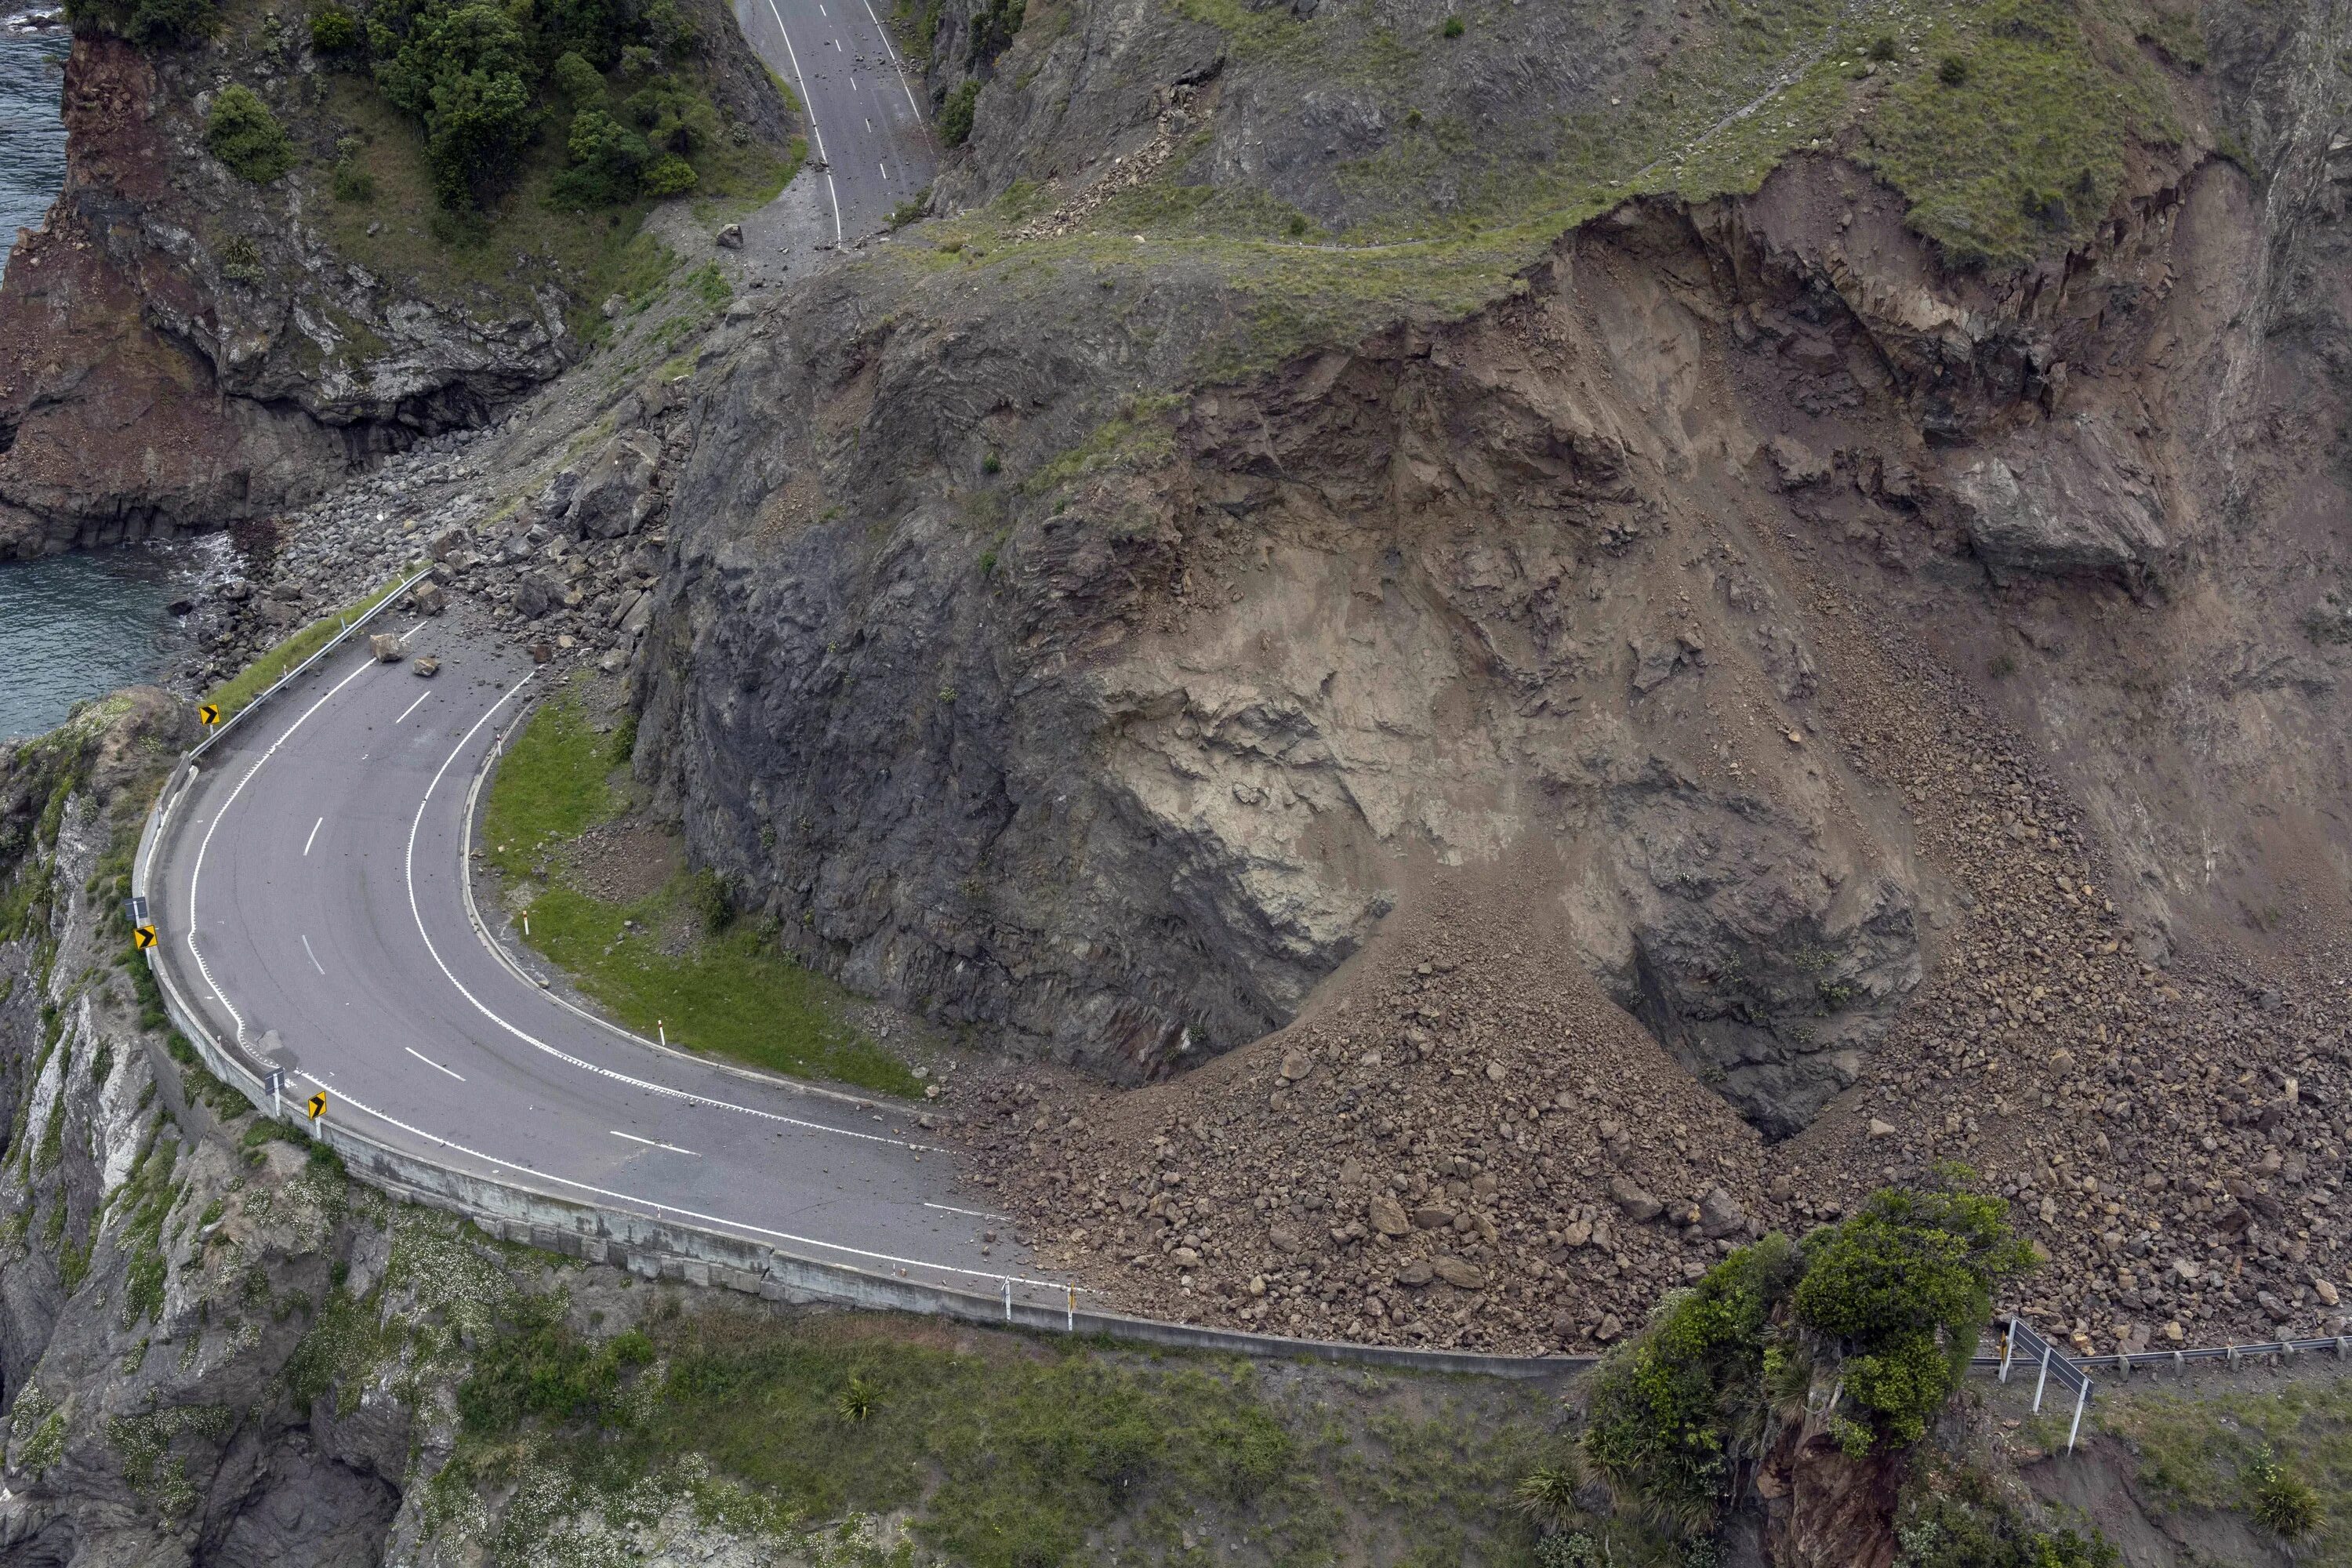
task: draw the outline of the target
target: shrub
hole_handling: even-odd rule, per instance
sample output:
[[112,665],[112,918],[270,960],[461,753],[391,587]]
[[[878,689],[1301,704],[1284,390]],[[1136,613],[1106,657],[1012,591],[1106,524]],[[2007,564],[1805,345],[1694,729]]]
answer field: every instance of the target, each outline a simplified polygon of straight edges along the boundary
[[223,276],[236,281],[247,283],[257,282],[263,275],[261,253],[256,241],[248,237],[237,236],[224,242],[217,249],[216,256],[219,269]]
[[331,185],[332,194],[337,200],[354,205],[367,205],[373,200],[375,194],[374,177],[369,171],[347,158],[337,163],[332,172]]
[[1605,1360],[1594,1375],[1584,1447],[1594,1470],[1643,1512],[1685,1531],[1697,1532],[1712,1522],[1731,1459],[1755,1450],[1761,1409],[1759,1393],[1767,1321],[1775,1304],[1786,1294],[1798,1256],[1787,1239],[1777,1235],[1732,1254],[1690,1290],[1671,1297],[1645,1333]]
[[949,147],[961,146],[972,132],[977,99],[981,84],[976,79],[968,79],[945,100],[938,117],[938,128],[942,142]]
[[1523,1476],[1514,1489],[1513,1500],[1515,1508],[1544,1531],[1558,1531],[1580,1514],[1576,1495],[1581,1481],[1580,1455],[1571,1449],[1563,1459],[1540,1464]]
[[365,39],[358,20],[351,12],[330,5],[312,13],[310,19],[310,32],[313,48],[320,53],[332,55],[348,53],[360,47]]
[[606,205],[628,201],[636,195],[639,175],[655,155],[642,136],[601,110],[589,109],[576,113],[566,142],[572,165],[555,180],[550,197],[559,206]]
[[239,176],[254,184],[266,184],[279,177],[294,165],[296,157],[291,140],[260,97],[241,84],[232,84],[217,92],[205,120],[205,141],[208,152]]
[[977,68],[990,64],[1010,46],[1024,19],[1025,0],[987,0],[987,4],[971,16],[966,56],[966,66]]
[[1969,79],[1971,72],[1969,60],[1959,56],[1947,56],[1938,62],[1937,72],[1937,79],[1948,87],[1958,87],[1963,85]]
[[1874,1418],[1880,1436],[1898,1447],[1916,1442],[1969,1364],[1998,1284],[2033,1267],[2031,1247],[2010,1232],[2001,1201],[1959,1189],[1965,1172],[1947,1172],[1945,1188],[1925,1192],[1882,1190],[1851,1218],[1805,1238],[1802,1276],[1792,1298],[1793,1317],[1803,1326],[1839,1342],[1844,1353],[1847,1389]]
[[557,90],[565,100],[575,106],[590,104],[602,100],[605,93],[605,83],[602,73],[578,51],[566,51],[554,61],[551,73]]
[[1885,63],[1894,61],[1898,56],[1898,41],[1892,33],[1882,33],[1873,37],[1865,51],[1866,58],[1875,62]]
[[667,154],[656,160],[640,177],[640,188],[645,195],[657,198],[674,196],[692,191],[698,182],[698,176],[690,163],[676,154]]
[[1462,18],[1456,16],[1447,17],[1441,29],[1443,37],[1449,39],[1461,37],[1466,29]]
[[2265,1453],[2248,1471],[2250,1512],[2259,1525],[2289,1541],[2315,1531],[2324,1521],[2324,1510],[2315,1490],[2298,1477],[2284,1469],[2273,1456]]
[[669,79],[659,79],[632,94],[624,106],[626,115],[656,150],[688,156],[720,140],[724,127],[716,108],[703,95]]

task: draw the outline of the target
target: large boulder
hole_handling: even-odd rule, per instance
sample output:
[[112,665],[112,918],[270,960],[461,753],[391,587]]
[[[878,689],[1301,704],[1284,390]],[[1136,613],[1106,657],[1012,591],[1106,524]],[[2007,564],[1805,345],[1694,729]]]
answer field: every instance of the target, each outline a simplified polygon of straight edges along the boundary
[[567,526],[575,536],[585,538],[615,538],[637,532],[659,507],[659,500],[653,491],[659,454],[659,445],[649,433],[636,432],[615,437],[602,449],[577,480],[564,515]]
[[2054,574],[2144,570],[2171,548],[2163,506],[2146,471],[2096,439],[2046,443],[2013,462],[2000,456],[1986,456],[1960,469],[1949,485],[1975,554],[1993,570]]
[[517,613],[526,620],[538,620],[562,601],[562,589],[543,573],[527,572],[518,575],[510,603]]

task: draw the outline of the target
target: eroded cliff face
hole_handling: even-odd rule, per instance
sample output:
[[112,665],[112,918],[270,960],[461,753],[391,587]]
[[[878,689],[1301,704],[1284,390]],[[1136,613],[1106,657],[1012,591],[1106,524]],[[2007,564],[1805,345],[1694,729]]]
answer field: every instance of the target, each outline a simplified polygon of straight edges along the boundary
[[[413,134],[312,47],[302,16],[257,8],[236,12],[202,46],[142,50],[101,31],[78,32],[65,73],[68,181],[42,228],[19,237],[0,300],[0,559],[216,526],[321,496],[373,458],[438,432],[484,424],[578,358],[583,349],[567,320],[592,279],[519,245],[497,222],[338,204],[331,176],[354,143]],[[692,67],[738,135],[781,144],[788,132],[782,102],[720,6],[688,5],[699,33]],[[299,159],[292,172],[257,186],[205,151],[205,116],[214,94],[231,81],[253,88],[288,126]]]
[[[1986,834],[2084,844],[2109,868],[2122,935],[2154,960],[2184,934],[2262,950],[2239,916],[2286,883],[2327,912],[2341,900],[2311,869],[2344,858],[2326,802],[2347,775],[2328,589],[2347,569],[2340,478],[2308,455],[2334,426],[2337,195],[2321,157],[2334,112],[2276,36],[2215,68],[2265,97],[2278,173],[2263,186],[2192,144],[2142,150],[2086,244],[2021,270],[1956,270],[1907,225],[1903,198],[1833,157],[1789,161],[1753,196],[1633,203],[1566,236],[1498,304],[1453,322],[1420,318],[1236,380],[1199,377],[1255,298],[1192,251],[1056,249],[1051,223],[993,236],[992,259],[918,251],[807,289],[708,380],[645,685],[645,749],[696,847],[818,963],[944,1017],[1007,1026],[1055,1054],[1126,1080],[1157,1075],[1282,1023],[1416,884],[1416,865],[1539,859],[1570,920],[1576,960],[1760,1129],[1785,1136],[1847,1085],[1969,908],[1965,844],[1921,845],[1916,817],[1930,797]],[[1905,738],[1927,699],[1957,691],[2024,738],[2021,756],[1973,755]],[[2067,816],[2023,822],[2010,799],[2023,769],[2054,771]],[[1166,134],[1183,79],[1130,96],[1137,135]],[[1127,37],[1131,16],[1082,11],[1072,26]],[[1877,644],[1842,602],[1901,632]]]

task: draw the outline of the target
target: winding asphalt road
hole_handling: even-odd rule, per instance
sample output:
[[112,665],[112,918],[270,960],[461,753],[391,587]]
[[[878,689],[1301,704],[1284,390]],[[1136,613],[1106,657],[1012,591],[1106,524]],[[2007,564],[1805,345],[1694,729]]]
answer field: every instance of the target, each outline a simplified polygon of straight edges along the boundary
[[215,1030],[286,1068],[289,1099],[328,1094],[329,1115],[380,1140],[456,1168],[534,1185],[561,1196],[720,1230],[802,1256],[993,1296],[1014,1276],[1024,1300],[1045,1296],[1013,1246],[981,1250],[989,1219],[952,1185],[953,1156],[926,1144],[908,1110],[795,1087],[654,1048],[569,1006],[503,960],[473,915],[465,868],[482,763],[541,685],[528,660],[436,620],[413,629],[408,652],[438,654],[443,671],[428,682],[404,663],[376,664],[360,639],[324,660],[215,746],[163,824],[149,889],[178,985]]
[[919,106],[913,76],[904,66],[871,0],[736,0],[736,16],[744,37],[781,79],[793,88],[803,102],[810,130],[812,174],[824,181],[835,243],[854,242],[883,229],[891,212],[930,184],[937,167],[934,143]]

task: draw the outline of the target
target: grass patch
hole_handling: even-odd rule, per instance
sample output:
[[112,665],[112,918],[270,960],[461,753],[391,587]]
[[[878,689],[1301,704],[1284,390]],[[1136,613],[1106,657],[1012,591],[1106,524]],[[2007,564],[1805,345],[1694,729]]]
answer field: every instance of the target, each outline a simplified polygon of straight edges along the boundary
[[[906,1066],[837,1018],[845,993],[783,953],[771,934],[748,921],[697,936],[682,953],[671,953],[651,932],[700,921],[693,891],[698,879],[682,875],[652,898],[630,906],[607,903],[560,886],[549,887],[531,902],[530,943],[575,977],[581,987],[622,1023],[649,1036],[660,1026],[670,1044],[795,1076],[813,1076],[888,1094],[914,1097],[922,1088]],[[625,923],[634,918],[647,933],[631,932]]]
[[[961,1352],[887,1319],[785,1322],[739,1312],[661,1317],[599,1343],[573,1332],[545,1303],[530,1303],[487,1341],[457,1401],[462,1422],[457,1452],[435,1489],[513,1483],[543,1501],[523,1536],[511,1510],[491,1548],[499,1560],[540,1560],[560,1530],[579,1548],[583,1516],[617,1530],[646,1508],[646,1489],[666,1482],[745,1534],[833,1534],[827,1522],[906,1510],[914,1545],[971,1568],[1061,1568],[1136,1547],[1149,1559],[1179,1560],[1179,1539],[1205,1533],[1256,1560],[1307,1565],[1351,1561],[1486,1563],[1523,1560],[1525,1531],[1505,1509],[1510,1483],[1550,1415],[1543,1391],[1486,1387],[1477,1411],[1460,1405],[1442,1380],[1402,1380],[1343,1403],[1265,1387],[1247,1365],[1206,1358],[1140,1358],[1075,1342],[1000,1340]],[[1447,1484],[1425,1489],[1423,1468],[1443,1458]],[[1380,1409],[1392,1387],[1396,1404],[1426,1403],[1415,1416]],[[1327,1394],[1341,1374],[1318,1376]]]
[[224,722],[343,630],[350,621],[384,601],[408,574],[405,568],[394,579],[335,613],[317,620],[281,641],[212,692],[207,700],[220,708]]
[[2318,1517],[2297,1533],[2307,1537],[2310,1562],[2352,1562],[2352,1377],[2335,1376],[2289,1384],[2274,1392],[2200,1389],[2192,1394],[2105,1386],[2094,1409],[2099,1426],[2129,1442],[2138,1460],[2138,1480],[2145,1496],[2171,1509],[2238,1512],[2271,1528],[2293,1521],[2279,1504],[2293,1493],[2307,1489]]
[[1965,264],[2008,264],[2024,261],[2097,223],[2116,192],[2130,142],[2168,142],[2178,139],[2167,81],[2137,45],[2139,18],[2105,4],[2070,5],[2059,0],[1998,0],[1979,9],[1950,13],[1926,32],[1924,54],[1939,67],[1902,76],[1861,126],[1860,158],[1911,199],[1908,222]]
[[772,924],[730,921],[715,878],[681,872],[650,897],[627,905],[604,900],[563,884],[559,863],[563,844],[615,816],[623,804],[609,779],[625,762],[635,726],[625,722],[610,735],[599,733],[576,699],[564,692],[542,703],[497,768],[484,820],[484,857],[506,875],[533,885],[526,941],[575,978],[582,990],[623,1024],[644,1034],[665,1033],[670,1044],[783,1073],[821,1078],[876,1091],[912,1097],[921,1087],[905,1065],[839,1019],[847,993],[796,963],[777,942]]
[[511,877],[536,875],[548,849],[612,817],[619,807],[607,778],[620,761],[571,695],[561,694],[542,703],[499,763],[483,821],[484,855],[489,863]]

